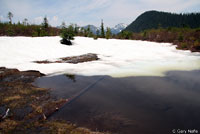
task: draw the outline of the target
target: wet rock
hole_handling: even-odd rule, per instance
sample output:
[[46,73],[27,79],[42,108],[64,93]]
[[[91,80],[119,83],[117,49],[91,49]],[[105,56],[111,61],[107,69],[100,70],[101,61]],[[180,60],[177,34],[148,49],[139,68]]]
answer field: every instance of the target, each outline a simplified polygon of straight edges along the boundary
[[88,53],[88,54],[81,55],[79,56],[65,57],[58,59],[60,60],[54,61],[45,60],[43,61],[34,61],[35,63],[42,64],[57,63],[69,63],[76,64],[85,62],[94,61],[98,60],[99,59],[97,55],[97,54]]
[[32,107],[28,106],[27,107],[14,109],[13,110],[14,119],[19,120],[23,120],[25,117],[26,116],[32,112],[33,111]]
[[99,59],[97,55],[95,54],[90,53],[88,54],[77,56],[71,57],[61,58],[63,62],[67,63],[71,63],[75,64],[85,62],[98,60]]
[[36,63],[40,64],[44,64],[55,63],[47,60],[42,60],[44,61],[33,61]]
[[35,78],[40,77],[45,75],[43,74],[38,71],[32,70],[24,71],[20,72],[19,70],[15,69],[7,69],[4,67],[0,67],[0,82],[14,82],[19,81],[28,82],[32,82]]
[[0,106],[0,119],[2,119],[2,118],[6,112],[6,107],[4,106]]
[[61,44],[68,45],[72,45],[72,42],[71,41],[66,39],[62,39],[60,42]]
[[1,80],[9,76],[14,74],[19,73],[19,70],[15,69],[7,69],[3,67],[1,67],[0,70],[1,74],[0,72],[0,80]]

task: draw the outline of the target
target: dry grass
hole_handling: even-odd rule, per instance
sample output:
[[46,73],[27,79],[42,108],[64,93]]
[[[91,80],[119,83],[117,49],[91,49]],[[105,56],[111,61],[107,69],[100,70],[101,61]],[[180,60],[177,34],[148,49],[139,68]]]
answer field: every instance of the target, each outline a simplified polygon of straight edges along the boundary
[[13,95],[15,96],[11,96],[7,97],[2,101],[7,102],[8,102],[21,99],[22,97],[19,95]]
[[20,90],[19,93],[23,95],[26,95],[31,94],[31,90]]
[[[5,132],[3,133],[8,133],[16,128],[18,124],[19,123],[14,120],[7,119],[2,122],[0,122],[0,128]],[[1,134],[1,130],[0,132]]]

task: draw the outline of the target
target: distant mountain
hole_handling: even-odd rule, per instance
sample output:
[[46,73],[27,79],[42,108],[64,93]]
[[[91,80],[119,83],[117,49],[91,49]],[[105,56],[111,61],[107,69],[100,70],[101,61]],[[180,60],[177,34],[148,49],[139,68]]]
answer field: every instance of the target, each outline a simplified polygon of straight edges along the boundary
[[148,11],[142,14],[138,17],[137,17],[135,21],[134,21],[129,25],[125,28],[125,30],[135,32],[140,32],[145,30],[148,29],[156,28],[161,27],[165,28],[172,27],[185,27],[187,26],[191,28],[195,28],[200,27],[200,13],[196,13],[180,14],[171,13],[155,11]]
[[90,27],[90,31],[94,34],[96,34],[96,31],[99,30],[100,30],[100,28],[93,25],[88,25],[83,27],[84,29],[88,29],[88,27]]
[[[112,34],[116,34],[120,32],[124,29],[125,29],[127,25],[123,23],[119,23],[121,24],[117,24],[115,27],[111,28],[111,32]],[[96,34],[96,31],[101,29],[99,28],[101,27],[97,27],[93,25],[88,25],[83,27],[84,29],[88,29],[89,26],[91,28],[89,29],[93,32],[92,33]],[[105,30],[106,32],[106,27]]]
[[117,24],[114,28],[111,28],[111,32],[114,34],[117,34],[123,30],[127,27],[127,25],[123,23],[119,23],[121,24]]

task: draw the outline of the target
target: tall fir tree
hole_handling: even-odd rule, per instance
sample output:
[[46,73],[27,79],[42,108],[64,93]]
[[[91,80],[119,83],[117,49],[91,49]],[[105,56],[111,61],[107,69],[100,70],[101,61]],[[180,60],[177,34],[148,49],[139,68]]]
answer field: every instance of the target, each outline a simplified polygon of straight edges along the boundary
[[104,38],[105,38],[104,26],[103,19],[101,22],[101,37]]
[[77,24],[75,24],[74,27],[74,31],[77,36],[79,32],[79,28]]
[[98,28],[96,32],[97,37],[99,37],[100,32]]
[[28,19],[26,17],[23,21],[23,25],[28,25]]
[[66,28],[66,23],[63,21],[61,25],[62,30],[63,29]]
[[11,25],[12,23],[13,14],[10,12],[8,12],[8,16],[9,22]]
[[46,30],[49,26],[48,21],[48,20],[46,16],[45,15],[42,25]]
[[90,24],[87,29],[87,37],[90,37],[90,31],[91,33]]

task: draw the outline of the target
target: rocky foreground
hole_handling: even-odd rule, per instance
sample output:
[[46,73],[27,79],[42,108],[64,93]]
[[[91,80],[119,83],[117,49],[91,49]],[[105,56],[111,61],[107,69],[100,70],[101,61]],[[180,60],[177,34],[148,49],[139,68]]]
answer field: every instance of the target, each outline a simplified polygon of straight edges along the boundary
[[29,70],[31,71],[20,71],[16,69],[11,69],[0,67],[0,134],[11,133],[22,133],[27,134],[34,133],[41,134],[39,133],[46,134],[50,133],[57,134],[55,133],[64,134],[102,134],[98,132],[92,132],[88,129],[77,127],[76,125],[69,123],[65,121],[52,120],[48,120],[52,113],[56,112],[66,101],[62,99],[58,100],[52,99],[49,93],[49,90],[44,88],[35,87],[32,83],[36,78],[44,76],[44,75],[37,71]]

